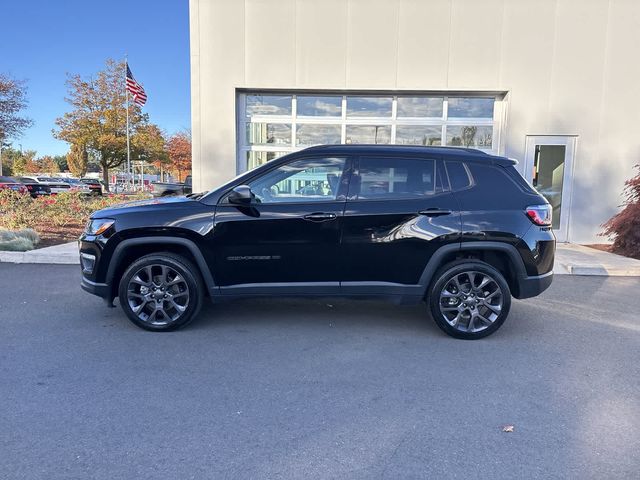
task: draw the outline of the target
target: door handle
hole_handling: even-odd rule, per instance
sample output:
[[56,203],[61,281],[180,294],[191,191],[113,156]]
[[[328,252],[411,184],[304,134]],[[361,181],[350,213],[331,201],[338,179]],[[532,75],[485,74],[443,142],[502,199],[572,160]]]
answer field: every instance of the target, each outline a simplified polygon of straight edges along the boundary
[[303,218],[306,220],[316,222],[321,222],[336,219],[337,215],[333,213],[322,213],[318,212],[320,213],[314,213],[306,215]]
[[429,208],[418,212],[421,215],[432,217],[440,216],[449,215],[453,212],[450,210],[435,208]]

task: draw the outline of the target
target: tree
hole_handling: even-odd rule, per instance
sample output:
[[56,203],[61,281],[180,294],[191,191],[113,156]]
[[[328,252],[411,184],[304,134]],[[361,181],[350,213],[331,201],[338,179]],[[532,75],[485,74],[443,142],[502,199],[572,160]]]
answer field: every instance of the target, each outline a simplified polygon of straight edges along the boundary
[[150,163],[159,168],[165,165],[168,161],[168,154],[166,148],[166,143],[165,136],[161,129],[156,124],[147,124],[139,127],[131,139],[131,160],[141,160]]
[[[64,99],[71,105],[72,110],[56,120],[57,129],[53,132],[55,137],[71,144],[84,145],[87,152],[98,160],[102,169],[104,182],[108,185],[109,176],[108,171],[123,164],[127,160],[126,137],[126,97],[124,85],[124,63],[108,59],[104,70],[97,73],[95,77],[83,78],[78,74],[69,76],[67,83],[69,89],[68,97]],[[130,101],[129,106],[129,120],[131,137],[135,136],[138,130],[148,125],[148,116],[142,112],[139,106]],[[140,144],[139,149],[144,150],[145,146]]]
[[56,155],[52,157],[58,166],[58,170],[61,172],[65,172],[65,171],[69,170],[66,158],[66,155]]
[[69,170],[75,177],[82,177],[86,174],[88,166],[88,153],[86,149],[83,145],[76,144],[72,144],[70,151],[66,156],[66,162]]
[[29,128],[33,124],[32,120],[19,114],[27,105],[25,81],[14,79],[6,75],[0,73],[0,142],[10,138],[19,137],[25,129]]
[[14,175],[20,175],[31,174],[40,172],[40,165],[36,162],[35,158],[37,152],[33,150],[27,150],[23,152],[17,152],[17,156],[13,160],[12,171]]
[[59,168],[53,157],[49,155],[45,155],[37,160],[36,164],[39,169],[38,172],[45,172],[50,174],[55,173],[59,173]]
[[635,166],[639,172],[632,178],[626,181],[623,193],[623,209],[603,225],[604,231],[602,235],[606,236],[613,237],[613,242],[612,249],[615,253],[640,259],[640,164]]
[[191,137],[189,132],[178,132],[170,137],[167,143],[167,150],[169,158],[169,168],[172,173],[177,173],[178,181],[182,182],[182,174],[191,171]]

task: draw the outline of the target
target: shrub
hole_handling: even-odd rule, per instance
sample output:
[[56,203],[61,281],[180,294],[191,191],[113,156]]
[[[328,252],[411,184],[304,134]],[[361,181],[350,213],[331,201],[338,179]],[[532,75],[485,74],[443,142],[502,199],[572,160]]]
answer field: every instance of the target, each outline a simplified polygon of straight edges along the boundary
[[0,195],[0,227],[10,230],[31,229],[41,233],[54,230],[72,236],[77,235],[93,212],[111,206],[131,201],[149,198],[148,194],[128,195],[111,195],[100,197],[86,197],[76,192],[63,193],[53,196],[33,199],[29,196],[10,190],[1,190]]
[[623,193],[623,209],[603,225],[604,230],[601,235],[613,237],[612,251],[619,254],[635,258],[640,259],[640,165],[634,166],[639,170],[638,174],[634,177],[626,181]]
[[39,236],[33,229],[26,229],[15,231],[0,229],[0,250],[9,251],[25,251],[32,250],[39,241]]

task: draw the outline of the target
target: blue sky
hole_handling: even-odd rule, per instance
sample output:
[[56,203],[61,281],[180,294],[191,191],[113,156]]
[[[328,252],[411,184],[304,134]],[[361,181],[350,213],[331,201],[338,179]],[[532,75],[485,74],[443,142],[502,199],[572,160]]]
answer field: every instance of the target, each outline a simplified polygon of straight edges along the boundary
[[188,1],[184,0],[82,0],[21,0],[2,2],[0,30],[0,71],[28,81],[29,108],[25,113],[36,122],[20,139],[13,140],[14,146],[22,143],[23,149],[36,149],[39,155],[67,153],[68,145],[53,138],[54,119],[69,109],[64,99],[66,92],[66,72],[87,76],[101,69],[108,57],[121,59],[128,53],[130,67],[136,79],[143,84],[149,99],[143,110],[148,113],[151,121],[170,133],[190,127],[189,36]]

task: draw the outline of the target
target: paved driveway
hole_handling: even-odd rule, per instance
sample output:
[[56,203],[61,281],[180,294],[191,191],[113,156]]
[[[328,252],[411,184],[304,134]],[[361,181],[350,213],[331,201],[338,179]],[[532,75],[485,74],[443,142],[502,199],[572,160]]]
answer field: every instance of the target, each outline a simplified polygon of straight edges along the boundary
[[[427,319],[425,307],[398,307],[373,301],[259,300],[204,308],[202,318],[184,331],[156,335],[131,326],[119,309],[106,309],[100,300],[80,291],[78,267],[0,264],[0,478],[58,479],[317,478],[363,479],[454,478],[638,478],[640,454],[640,278],[560,277],[541,298],[514,303],[510,319],[496,335],[481,341],[467,342],[447,338]],[[514,425],[514,433],[502,432],[503,425]]]

